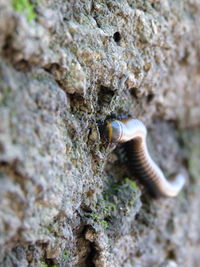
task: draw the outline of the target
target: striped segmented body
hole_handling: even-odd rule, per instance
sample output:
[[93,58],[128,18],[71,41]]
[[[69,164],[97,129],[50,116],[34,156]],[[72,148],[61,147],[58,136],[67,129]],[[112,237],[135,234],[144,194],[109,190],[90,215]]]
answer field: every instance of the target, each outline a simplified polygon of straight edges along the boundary
[[127,119],[122,121],[118,120],[111,120],[106,121],[106,125],[104,128],[104,134],[109,142],[125,143],[131,168],[135,176],[140,181],[145,185],[150,193],[155,197],[160,196],[173,197],[177,196],[183,187],[185,183],[185,176],[183,172],[178,173],[173,180],[167,180],[162,171],[158,166],[153,160],[150,155],[148,151],[146,142],[147,130],[144,124],[140,120],[134,119]]

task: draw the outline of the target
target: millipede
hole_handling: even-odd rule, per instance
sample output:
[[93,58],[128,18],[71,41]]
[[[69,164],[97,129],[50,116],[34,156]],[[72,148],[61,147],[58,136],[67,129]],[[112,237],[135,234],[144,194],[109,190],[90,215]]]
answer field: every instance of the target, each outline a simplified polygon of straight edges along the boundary
[[129,119],[119,120],[114,119],[112,120],[106,120],[104,124],[101,127],[100,131],[101,135],[107,142],[120,143],[125,143],[125,150],[127,153],[129,164],[134,176],[146,187],[150,194],[154,197],[158,197],[162,196],[167,197],[176,197],[182,189],[185,184],[186,179],[185,174],[181,171],[179,172],[170,180],[166,178],[163,172],[160,168],[154,161],[150,155],[147,146],[146,138],[147,136],[147,129],[143,122],[137,119],[127,118]]

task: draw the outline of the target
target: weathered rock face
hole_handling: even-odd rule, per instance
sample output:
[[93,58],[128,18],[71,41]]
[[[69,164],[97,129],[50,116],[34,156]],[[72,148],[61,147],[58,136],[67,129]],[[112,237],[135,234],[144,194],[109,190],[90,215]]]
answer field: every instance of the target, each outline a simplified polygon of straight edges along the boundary
[[[21,266],[135,266],[198,266],[200,243],[199,211],[200,199],[198,195],[200,187],[199,173],[200,143],[200,76],[199,71],[200,53],[199,30],[200,18],[199,0],[129,1],[65,1],[43,0],[31,2],[18,0],[11,1],[0,0],[0,205],[0,267]],[[116,146],[103,144],[100,139],[97,122],[107,117],[132,116],[141,119],[149,127],[149,147],[158,163],[167,174],[172,174],[182,167],[188,172],[188,182],[184,190],[177,198],[153,200],[147,195],[146,191],[134,182],[127,168],[123,147],[113,150]]]

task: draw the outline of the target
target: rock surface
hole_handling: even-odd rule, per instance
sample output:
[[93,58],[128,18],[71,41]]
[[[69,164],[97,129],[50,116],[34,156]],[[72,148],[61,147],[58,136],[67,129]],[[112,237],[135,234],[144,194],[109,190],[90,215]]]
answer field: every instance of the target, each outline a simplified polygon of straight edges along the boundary
[[[200,237],[199,214],[200,199],[198,195],[200,188],[199,172],[200,142],[200,52],[199,34],[200,14],[199,0],[189,0],[177,1],[171,0],[155,1],[131,0],[87,1],[42,0],[38,1],[20,0],[0,0],[0,218],[0,267],[90,266],[107,267],[117,266],[149,267],[198,266],[199,261]],[[149,132],[149,149],[162,169],[169,175],[181,168],[185,169],[188,175],[187,185],[177,198],[153,200],[149,197],[144,188],[137,184],[127,169],[126,157],[121,146],[114,150],[115,145],[102,144],[98,129],[98,122],[110,116],[118,117],[126,115],[139,118],[147,125]]]

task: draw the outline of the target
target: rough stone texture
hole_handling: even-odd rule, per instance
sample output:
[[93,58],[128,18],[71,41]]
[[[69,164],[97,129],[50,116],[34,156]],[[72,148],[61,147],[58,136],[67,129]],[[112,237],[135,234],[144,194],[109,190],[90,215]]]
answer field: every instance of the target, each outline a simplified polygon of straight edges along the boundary
[[[0,267],[18,266],[22,267],[71,266],[89,266],[110,267],[115,266],[154,267],[197,266],[199,262],[200,238],[199,213],[200,199],[198,195],[200,188],[199,172],[200,142],[199,128],[200,124],[200,40],[200,6],[198,0],[163,0],[89,1],[80,1],[48,0],[32,1],[36,18],[30,21],[27,17],[26,10],[18,11],[13,8],[12,1],[0,0]],[[147,194],[144,188],[134,182],[126,166],[126,159],[122,146],[114,150],[115,146],[102,144],[99,135],[97,122],[109,116],[122,116],[134,116],[144,121],[149,129],[149,144],[150,150],[161,167],[169,175],[184,167],[188,175],[187,186],[177,198],[153,200]]]

